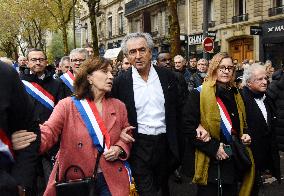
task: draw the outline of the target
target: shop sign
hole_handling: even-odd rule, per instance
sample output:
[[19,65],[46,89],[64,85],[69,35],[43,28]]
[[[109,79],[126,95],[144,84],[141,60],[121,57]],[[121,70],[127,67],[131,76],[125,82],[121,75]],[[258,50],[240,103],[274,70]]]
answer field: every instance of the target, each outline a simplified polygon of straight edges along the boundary
[[[194,35],[189,35],[188,38],[188,44],[191,45],[197,45],[202,44],[203,40],[203,34],[196,34]],[[212,31],[208,32],[208,37],[209,37],[214,40],[215,40],[216,36],[216,31]]]
[[264,36],[274,37],[283,36],[284,30],[284,20],[279,20],[281,21],[276,21],[272,22],[264,23],[262,26]]
[[262,33],[262,27],[258,26],[250,26],[250,35],[261,35]]

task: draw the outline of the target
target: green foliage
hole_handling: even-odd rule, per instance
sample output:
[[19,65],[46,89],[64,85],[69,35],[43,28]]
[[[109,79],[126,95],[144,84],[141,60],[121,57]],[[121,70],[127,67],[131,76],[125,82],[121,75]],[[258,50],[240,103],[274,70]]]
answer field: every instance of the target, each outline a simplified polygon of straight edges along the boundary
[[[51,42],[47,49],[47,54],[48,62],[53,62],[56,57],[61,57],[65,56],[64,53],[64,47],[62,37],[62,32],[58,31],[60,32],[53,33]],[[68,40],[68,44],[69,48],[72,48],[73,44],[73,40],[71,34],[69,34]]]
[[52,32],[60,30],[62,33],[63,44],[65,53],[68,52],[68,29],[70,21],[71,13],[73,6],[73,1],[76,3],[76,0],[0,0],[0,13],[1,11],[0,20],[0,50],[10,56],[12,52],[17,59],[17,47],[20,47],[21,52],[25,54],[27,48],[37,48],[46,49],[46,42],[45,38],[48,32]]

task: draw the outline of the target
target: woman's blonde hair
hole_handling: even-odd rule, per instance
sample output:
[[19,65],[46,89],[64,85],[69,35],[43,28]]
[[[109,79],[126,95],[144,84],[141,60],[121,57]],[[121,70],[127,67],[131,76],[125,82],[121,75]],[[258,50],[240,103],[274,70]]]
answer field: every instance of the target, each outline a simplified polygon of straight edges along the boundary
[[[227,54],[229,53],[221,52],[216,54],[215,54],[211,60],[209,65],[207,75],[205,79],[205,81],[211,81],[215,83],[216,83],[217,77],[217,72],[220,64],[222,60],[226,58],[230,58],[233,63],[233,61],[232,58]],[[233,76],[230,82],[229,83],[230,86],[235,86],[235,68],[233,71]],[[232,62],[232,67],[233,65],[234,66]]]

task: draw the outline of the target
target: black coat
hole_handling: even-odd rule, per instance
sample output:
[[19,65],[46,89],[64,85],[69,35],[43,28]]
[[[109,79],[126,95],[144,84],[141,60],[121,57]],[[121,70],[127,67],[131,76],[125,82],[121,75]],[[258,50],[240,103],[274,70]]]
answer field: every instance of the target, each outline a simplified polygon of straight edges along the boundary
[[[36,75],[32,74],[24,74],[20,75],[21,79],[30,82],[34,82],[38,84],[52,95],[55,99],[55,104],[57,104],[59,100],[60,100],[63,98],[63,94],[62,83],[61,84],[58,80],[54,79],[51,73],[47,71],[45,71],[45,76],[43,80],[39,79]],[[48,119],[52,112],[53,111],[49,109],[31,96],[30,96],[32,99],[35,105],[36,109],[36,114],[39,118],[39,122],[42,123],[46,121]]]
[[279,71],[274,75],[273,76],[273,80],[268,87],[267,92],[267,96],[272,100],[274,104],[276,120],[275,121],[275,130],[277,142],[278,144],[279,150],[284,151],[284,73],[283,71]]
[[[171,71],[164,68],[154,67],[159,77],[163,91],[165,100],[165,111],[166,129],[166,133],[169,145],[169,149],[171,150],[172,155],[169,155],[169,159],[174,166],[179,159],[178,145],[177,134],[177,109],[178,101],[177,84],[177,80],[175,76]],[[132,69],[130,69],[116,77],[113,84],[112,92],[112,96],[119,99],[125,103],[127,109],[129,122],[132,126],[136,127],[133,134],[135,139],[137,132],[137,115],[135,105],[133,86]]]
[[201,86],[204,80],[203,76],[202,78],[200,74],[202,72],[197,71],[197,72],[193,74],[190,78],[188,85],[188,90],[191,91],[191,90],[200,86]]
[[254,94],[246,87],[244,87],[242,92],[243,98],[245,104],[246,112],[246,116],[248,128],[248,133],[251,137],[252,141],[250,146],[254,157],[255,164],[256,170],[260,171],[264,171],[268,169],[272,172],[274,176],[280,179],[280,159],[277,146],[276,141],[275,133],[273,127],[273,121],[274,117],[272,105],[268,97],[264,101],[267,113],[267,124],[264,117],[254,98]]
[[[13,67],[0,63],[0,127],[6,134],[10,138],[13,133],[19,130],[27,130],[32,131],[38,134],[37,140],[28,147],[22,150],[15,152],[16,162],[13,164],[6,165],[2,164],[3,158],[2,154],[0,152],[0,164],[1,178],[0,180],[2,187],[4,182],[8,182],[2,179],[4,178],[7,180],[9,174],[11,176],[15,179],[17,184],[23,186],[27,188],[32,188],[35,178],[35,167],[37,159],[37,155],[40,143],[40,134],[38,124],[34,115],[35,108],[32,101],[29,96],[26,92],[22,82],[19,78],[18,74]],[[0,189],[0,196],[2,193],[3,189]],[[6,176],[6,179],[3,175],[3,170]]]
[[73,93],[70,89],[63,81],[61,78],[57,78],[59,79],[55,79],[60,83],[61,83],[62,89],[62,98],[65,98],[73,95]]
[[[192,177],[194,173],[194,167],[195,147],[210,157],[210,161],[208,173],[208,182],[213,183],[217,183],[216,178],[217,180],[218,162],[216,159],[216,155],[219,148],[220,142],[228,143],[225,138],[220,129],[220,141],[212,137],[209,142],[203,142],[196,139],[196,129],[200,123],[200,93],[195,89],[190,91],[187,102],[184,108],[183,115],[183,127],[184,137],[191,141],[191,144],[188,144],[185,155],[190,157],[184,158],[188,162],[182,164],[186,166],[183,172],[188,176]],[[219,96],[221,100],[222,100],[228,111],[233,124],[233,126],[237,133],[239,133],[239,126],[238,113],[236,104],[234,100],[234,94],[238,91],[234,88],[228,91],[217,87],[216,92],[216,96]],[[239,177],[238,173],[234,165],[233,159],[222,160],[220,165],[221,169],[221,179],[224,184],[233,184]],[[191,155],[188,153],[192,153]]]

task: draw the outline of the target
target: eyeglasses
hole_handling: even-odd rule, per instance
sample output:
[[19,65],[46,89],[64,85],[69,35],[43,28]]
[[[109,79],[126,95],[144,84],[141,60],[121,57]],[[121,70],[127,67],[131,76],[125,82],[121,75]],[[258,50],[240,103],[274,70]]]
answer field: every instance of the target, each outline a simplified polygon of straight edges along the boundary
[[147,52],[147,48],[143,47],[142,48],[134,49],[131,50],[127,53],[131,56],[136,56],[138,51],[140,55],[145,55]]
[[85,59],[71,59],[71,62],[77,62],[81,63],[85,61]]
[[228,70],[228,72],[232,72],[236,69],[235,68],[234,66],[227,66],[229,67],[223,66],[221,66],[217,68],[219,69],[219,70],[223,72],[226,72],[224,71]]
[[29,60],[34,63],[36,63],[38,61],[41,63],[45,61],[47,59],[43,58],[33,58]]

